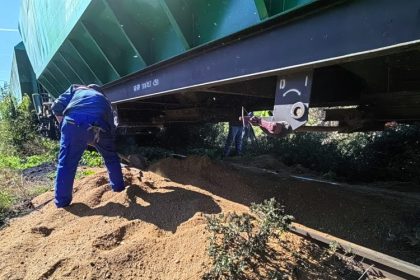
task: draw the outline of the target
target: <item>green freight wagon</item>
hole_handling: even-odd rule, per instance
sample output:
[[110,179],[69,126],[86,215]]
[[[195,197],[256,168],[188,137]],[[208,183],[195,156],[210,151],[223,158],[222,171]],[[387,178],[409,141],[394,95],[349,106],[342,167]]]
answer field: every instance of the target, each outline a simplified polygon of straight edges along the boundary
[[305,0],[266,1],[268,5],[262,0],[255,1],[243,0],[236,1],[226,0],[187,1],[181,0],[77,0],[61,1],[47,0],[41,1],[23,0],[20,19],[20,30],[37,77],[41,84],[51,93],[56,95],[64,91],[72,83],[89,83],[106,84],[165,60],[178,55],[256,24],[269,17],[314,1]]
[[30,95],[38,91],[38,86],[34,71],[29,60],[23,43],[21,42],[14,47],[14,52],[13,56],[10,83],[10,89],[12,94],[17,102],[21,102],[24,93]]
[[382,128],[388,121],[412,122],[420,119],[419,100],[420,80],[419,55],[420,25],[419,14],[420,2],[407,0],[347,0],[325,1],[303,0],[77,0],[62,1],[48,0],[42,1],[22,0],[19,28],[37,79],[48,92],[56,96],[73,83],[95,83],[103,85],[118,114],[120,130],[124,133],[134,133],[149,127],[156,127],[179,123],[225,121],[235,119],[240,115],[242,106],[248,110],[273,110],[272,122],[287,124],[292,129],[325,129],[304,126],[307,120],[309,107],[327,107],[326,120],[339,121],[338,130],[351,131]]

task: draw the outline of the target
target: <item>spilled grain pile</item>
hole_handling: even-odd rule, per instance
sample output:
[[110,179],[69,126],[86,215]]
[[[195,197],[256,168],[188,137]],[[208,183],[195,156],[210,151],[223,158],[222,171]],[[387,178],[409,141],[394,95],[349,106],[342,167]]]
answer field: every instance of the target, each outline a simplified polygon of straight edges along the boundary
[[[105,169],[96,169],[95,175],[84,178],[75,183],[73,204],[66,209],[56,209],[51,200],[52,196],[51,191],[32,200],[36,209],[28,215],[12,220],[9,225],[0,231],[0,279],[200,279],[209,269],[211,263],[206,250],[209,234],[206,229],[206,215],[230,212],[244,213],[249,211],[246,203],[239,203],[237,199],[231,201],[230,197],[240,197],[242,201],[260,201],[260,196],[242,181],[240,176],[222,164],[213,163],[207,158],[196,157],[181,161],[172,159],[168,159],[154,165],[149,172],[125,168],[124,173],[127,189],[121,193],[113,193],[108,186]],[[325,267],[319,263],[322,252],[318,247],[288,232],[276,246],[277,255],[275,265],[289,275],[288,279],[342,279],[339,270],[333,267]],[[164,169],[173,172],[172,180],[157,174]]]

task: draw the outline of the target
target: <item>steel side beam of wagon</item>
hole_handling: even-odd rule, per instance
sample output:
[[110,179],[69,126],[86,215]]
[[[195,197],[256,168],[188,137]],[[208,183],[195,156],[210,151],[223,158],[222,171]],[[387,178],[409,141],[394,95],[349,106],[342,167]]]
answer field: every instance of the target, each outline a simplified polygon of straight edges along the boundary
[[276,75],[294,71],[328,65],[387,54],[420,44],[420,30],[418,16],[420,5],[417,1],[396,1],[392,0],[372,1],[356,0],[352,1],[318,1],[296,10],[277,17],[223,39],[193,50],[185,54],[155,65],[104,86],[105,93],[114,104],[159,95],[201,88],[259,77]]

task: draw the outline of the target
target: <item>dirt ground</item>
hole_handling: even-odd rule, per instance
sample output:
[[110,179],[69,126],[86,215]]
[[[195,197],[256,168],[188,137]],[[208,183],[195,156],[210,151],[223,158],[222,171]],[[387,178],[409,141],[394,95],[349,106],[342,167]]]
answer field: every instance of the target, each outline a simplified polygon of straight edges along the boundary
[[[288,212],[294,215],[298,222],[327,232],[362,245],[368,244],[411,261],[416,259],[416,253],[399,252],[392,246],[386,245],[400,242],[384,241],[384,234],[396,227],[405,232],[411,224],[413,212],[420,209],[419,202],[414,198],[403,200],[400,196],[374,192],[362,188],[354,190],[325,183],[305,181],[290,177],[290,171],[272,158],[260,158],[248,165],[240,161],[224,162],[214,162],[205,157],[190,157],[186,159],[167,158],[151,166],[147,173],[133,168],[123,168],[128,188],[123,193],[114,193],[109,189],[104,169],[96,169],[96,174],[82,179],[75,184],[73,205],[64,209],[56,209],[52,202],[52,191],[33,199],[35,210],[30,214],[12,220],[9,225],[0,231],[0,279],[201,279],[202,275],[209,270],[210,264],[206,249],[209,235],[205,228],[206,222],[204,215],[231,212],[246,213],[251,202],[259,202],[268,197],[276,197],[286,205]],[[285,279],[355,279],[341,262],[323,262],[324,251],[314,244],[287,232],[274,248],[278,252],[273,264],[289,276]]]

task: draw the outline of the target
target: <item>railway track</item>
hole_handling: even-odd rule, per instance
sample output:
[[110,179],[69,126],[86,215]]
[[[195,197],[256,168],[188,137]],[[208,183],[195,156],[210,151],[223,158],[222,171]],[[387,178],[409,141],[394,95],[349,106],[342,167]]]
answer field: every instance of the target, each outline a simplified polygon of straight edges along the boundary
[[[366,279],[367,276],[376,277],[378,279],[392,279],[403,280],[420,279],[420,266],[404,261],[382,253],[333,236],[307,227],[294,222],[290,231],[324,247],[328,247],[333,243],[337,248],[337,254],[343,257],[349,254],[353,256],[353,260],[364,269],[365,272],[361,279]],[[403,193],[388,190],[374,189],[366,187],[351,186],[339,183],[300,176],[290,175],[294,179],[305,181],[312,181],[353,191],[369,191],[389,196],[398,197],[405,200],[418,200],[418,196],[413,194],[408,195]],[[246,170],[255,170],[281,177],[284,176],[273,170],[235,163],[231,163],[232,166]]]
[[336,254],[340,256],[345,254],[345,252],[350,252],[354,256],[354,260],[363,267],[364,272],[360,279],[369,279],[368,276],[377,277],[373,279],[386,279],[405,280],[420,279],[420,266],[415,265],[410,263],[376,251],[367,248],[330,235],[307,227],[297,223],[292,223],[291,232],[310,240],[324,247],[330,246],[330,244],[334,244],[337,248]]

